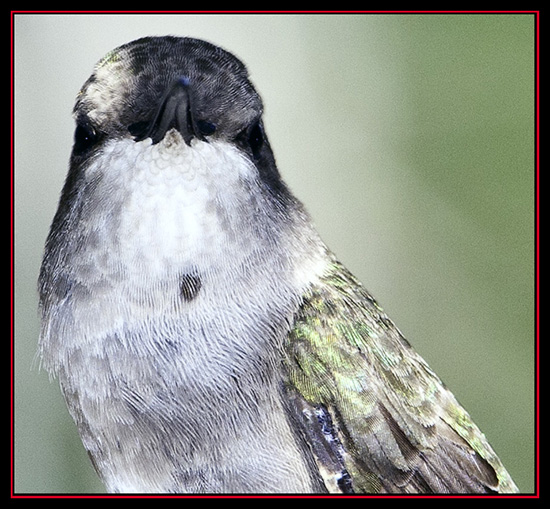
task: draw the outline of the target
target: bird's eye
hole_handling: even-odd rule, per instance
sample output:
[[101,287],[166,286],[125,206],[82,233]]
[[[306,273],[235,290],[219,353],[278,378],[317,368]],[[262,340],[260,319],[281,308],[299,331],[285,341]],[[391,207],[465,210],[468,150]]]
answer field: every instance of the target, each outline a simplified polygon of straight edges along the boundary
[[93,147],[97,143],[99,136],[96,130],[87,122],[83,122],[78,124],[75,130],[74,137],[74,141],[73,152],[77,155],[81,155],[85,153]]
[[248,143],[252,152],[254,158],[257,159],[259,158],[261,149],[264,143],[264,134],[263,129],[259,121],[256,121],[250,128],[248,132]]
[[207,136],[211,135],[215,132],[217,128],[216,124],[213,123],[208,121],[202,120],[197,120],[196,124],[200,132],[203,136]]
[[151,127],[150,122],[146,121],[137,122],[132,124],[128,126],[128,130],[133,137],[134,137],[134,141],[138,142],[143,140],[149,136],[151,131]]

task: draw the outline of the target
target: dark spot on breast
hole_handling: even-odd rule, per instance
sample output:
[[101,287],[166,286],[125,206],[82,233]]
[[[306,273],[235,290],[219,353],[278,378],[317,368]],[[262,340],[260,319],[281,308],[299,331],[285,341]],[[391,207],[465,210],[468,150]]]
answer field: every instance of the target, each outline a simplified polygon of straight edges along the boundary
[[192,301],[198,294],[201,288],[202,283],[200,277],[196,275],[190,274],[184,274],[181,279],[180,286],[180,293],[182,297],[185,301]]

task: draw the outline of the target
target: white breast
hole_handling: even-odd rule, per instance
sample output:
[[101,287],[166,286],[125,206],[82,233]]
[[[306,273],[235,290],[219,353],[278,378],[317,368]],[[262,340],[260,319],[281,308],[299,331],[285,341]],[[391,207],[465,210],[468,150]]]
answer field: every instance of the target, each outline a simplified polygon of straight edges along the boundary
[[[171,491],[174,481],[173,472],[186,472],[199,481],[204,471],[211,472],[203,485],[184,488],[223,491],[233,472],[252,484],[246,489],[296,491],[309,490],[311,481],[280,401],[280,349],[306,285],[314,281],[326,265],[323,246],[301,211],[292,209],[282,215],[276,203],[265,193],[253,164],[232,144],[193,142],[189,148],[176,132],[170,132],[160,144],[127,140],[112,141],[84,171],[88,195],[70,238],[80,238],[82,243],[67,241],[67,253],[59,261],[59,272],[66,271],[70,295],[53,303],[41,338],[41,350],[50,370],[59,374],[70,411],[79,427],[83,442],[94,458],[111,490]],[[198,295],[190,302],[182,298],[178,286],[185,273],[196,274],[202,282]],[[241,475],[251,464],[254,477]],[[202,444],[200,455],[194,452],[197,444]]]

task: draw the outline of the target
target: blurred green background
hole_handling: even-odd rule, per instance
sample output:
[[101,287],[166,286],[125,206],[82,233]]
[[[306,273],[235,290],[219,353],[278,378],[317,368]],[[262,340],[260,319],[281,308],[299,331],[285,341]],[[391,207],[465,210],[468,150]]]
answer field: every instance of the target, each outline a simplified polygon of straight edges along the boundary
[[371,291],[406,336],[460,400],[479,425],[524,493],[534,491],[534,15],[39,15],[15,15],[15,489],[17,493],[50,493],[103,492],[66,410],[57,384],[34,361],[38,331],[36,284],[43,246],[67,169],[73,130],[71,111],[76,94],[98,60],[111,48],[145,35],[183,35],[204,38],[237,54],[246,64],[265,102],[267,131],[283,177],[309,210],[326,242]]

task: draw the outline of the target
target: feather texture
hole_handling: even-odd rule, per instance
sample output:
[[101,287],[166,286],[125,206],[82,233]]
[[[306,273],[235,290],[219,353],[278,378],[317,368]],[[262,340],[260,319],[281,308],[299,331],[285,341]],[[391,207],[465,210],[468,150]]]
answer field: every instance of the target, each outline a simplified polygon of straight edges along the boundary
[[[286,365],[289,377],[288,390],[293,395],[295,411],[302,415],[303,432],[311,443],[319,466],[329,490],[343,492],[343,487],[332,481],[340,475],[350,479],[345,489],[357,492],[403,492],[440,493],[515,492],[517,488],[481,432],[458,402],[421,357],[417,354],[376,302],[354,277],[338,261],[333,261],[324,277],[306,296],[286,345]],[[326,453],[327,440],[316,421],[310,417],[321,411],[327,413],[333,427],[332,455]]]

